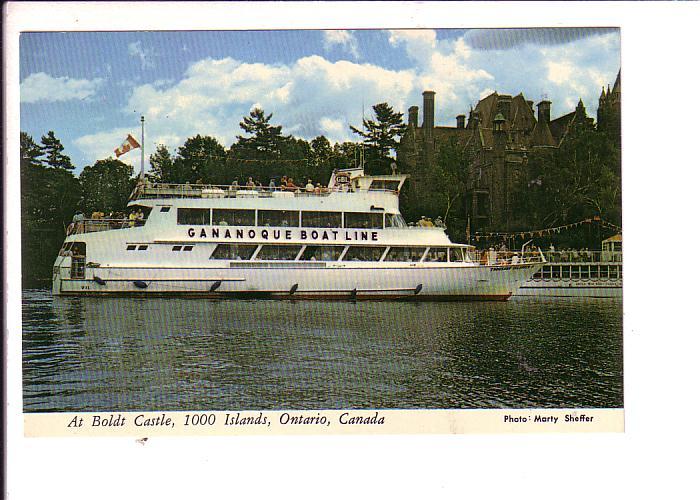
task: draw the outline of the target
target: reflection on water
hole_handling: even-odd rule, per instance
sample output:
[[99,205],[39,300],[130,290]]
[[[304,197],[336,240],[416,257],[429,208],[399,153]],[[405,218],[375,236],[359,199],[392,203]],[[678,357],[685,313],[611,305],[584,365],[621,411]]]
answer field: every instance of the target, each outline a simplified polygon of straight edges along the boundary
[[389,408],[622,407],[622,302],[617,300],[549,299],[516,298],[504,303],[309,302],[146,298],[53,298],[48,290],[25,290],[23,298],[23,366],[25,411],[86,411]]

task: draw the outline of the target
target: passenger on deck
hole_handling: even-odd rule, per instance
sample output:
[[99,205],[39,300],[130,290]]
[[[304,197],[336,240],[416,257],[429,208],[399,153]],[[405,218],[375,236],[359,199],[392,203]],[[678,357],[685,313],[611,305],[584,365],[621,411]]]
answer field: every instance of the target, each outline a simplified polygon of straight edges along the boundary
[[300,189],[299,188],[299,187],[294,184],[293,179],[294,178],[289,177],[287,181],[286,188],[286,190],[295,192]]
[[274,178],[271,178],[268,186],[270,190],[274,190],[276,186]]
[[305,187],[305,191],[308,193],[313,193],[315,188],[313,183],[311,179],[308,179],[307,183]]
[[495,265],[497,262],[497,254],[496,250],[492,247],[489,248],[488,257],[488,264],[491,265]]
[[248,177],[248,180],[246,184],[246,188],[249,189],[254,189],[255,187],[255,183],[252,178],[253,177]]
[[316,194],[320,194],[322,192],[322,188],[320,183],[317,183],[314,189],[314,193]]

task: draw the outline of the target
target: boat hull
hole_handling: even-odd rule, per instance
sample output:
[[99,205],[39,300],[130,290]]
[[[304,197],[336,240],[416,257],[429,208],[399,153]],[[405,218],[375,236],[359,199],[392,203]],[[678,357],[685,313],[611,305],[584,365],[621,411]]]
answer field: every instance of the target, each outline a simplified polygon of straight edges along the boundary
[[84,278],[73,279],[60,273],[54,274],[54,295],[126,295],[141,296],[186,295],[204,297],[269,298],[273,299],[344,300],[506,300],[516,292],[519,286],[532,276],[540,266],[527,264],[514,266],[377,267],[320,267],[315,269],[290,267],[272,269],[263,267],[202,268],[177,269],[173,268],[123,267],[86,268]]

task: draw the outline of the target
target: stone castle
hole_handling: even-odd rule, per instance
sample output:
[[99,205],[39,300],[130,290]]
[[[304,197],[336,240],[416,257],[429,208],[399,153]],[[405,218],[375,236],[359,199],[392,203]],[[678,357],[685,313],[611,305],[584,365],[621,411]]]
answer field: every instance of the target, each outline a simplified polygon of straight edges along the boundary
[[[509,230],[512,219],[512,190],[520,176],[526,175],[528,153],[537,150],[556,150],[576,128],[596,129],[593,118],[588,117],[583,103],[580,99],[574,111],[552,120],[550,116],[551,102],[545,99],[538,103],[536,113],[532,101],[525,98],[522,93],[515,96],[493,93],[481,100],[467,115],[456,115],[456,126],[436,126],[434,122],[435,92],[427,90],[423,94],[423,123],[418,125],[419,108],[412,105],[408,111],[408,126],[397,150],[397,160],[401,168],[412,174],[416,182],[421,183],[421,174],[434,166],[441,149],[449,144],[460,152],[465,164],[465,175],[468,181],[466,214],[470,220],[472,230]],[[596,127],[619,137],[621,101],[620,72],[612,89],[603,90],[600,96]]]

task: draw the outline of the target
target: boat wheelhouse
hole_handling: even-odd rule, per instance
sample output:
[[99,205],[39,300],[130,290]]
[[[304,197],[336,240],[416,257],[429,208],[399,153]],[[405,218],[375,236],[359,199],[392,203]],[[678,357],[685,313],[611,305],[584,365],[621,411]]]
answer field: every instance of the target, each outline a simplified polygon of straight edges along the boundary
[[478,254],[472,246],[452,243],[442,227],[407,226],[399,210],[399,194],[407,175],[368,176],[361,168],[335,171],[327,187],[307,191],[302,189],[199,185],[139,184],[128,200],[129,218],[80,220],[73,224],[53,268],[53,293],[57,295],[152,294],[224,295],[253,298],[427,299],[506,300],[541,267],[544,261],[541,253]]

